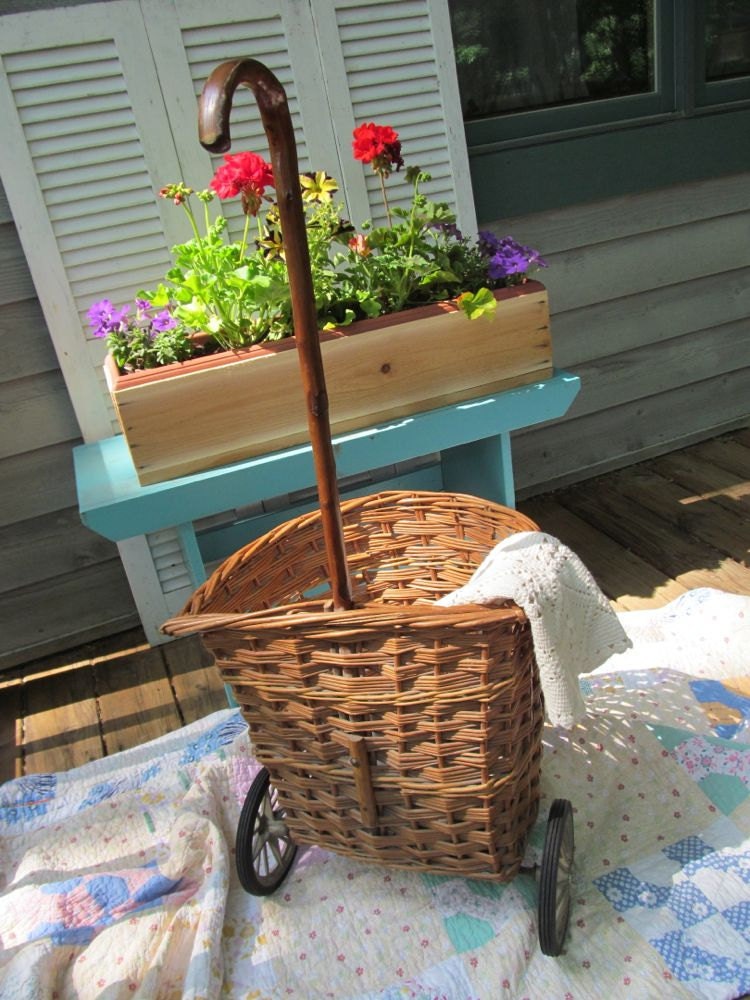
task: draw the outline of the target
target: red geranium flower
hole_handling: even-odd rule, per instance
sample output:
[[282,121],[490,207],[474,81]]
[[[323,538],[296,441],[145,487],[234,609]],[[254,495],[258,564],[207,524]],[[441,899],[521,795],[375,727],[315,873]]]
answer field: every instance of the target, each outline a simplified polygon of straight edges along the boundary
[[355,128],[353,132],[353,152],[354,158],[364,163],[372,163],[374,170],[379,173],[388,175],[394,167],[398,171],[404,162],[401,156],[401,144],[398,137],[398,133],[391,127],[377,125],[373,123],[366,123]]
[[272,168],[261,156],[251,152],[243,152],[235,154],[225,154],[224,164],[217,169],[209,185],[221,199],[236,197],[239,193],[242,197],[243,209],[246,214],[256,215],[261,203],[266,187],[273,187],[274,183]]

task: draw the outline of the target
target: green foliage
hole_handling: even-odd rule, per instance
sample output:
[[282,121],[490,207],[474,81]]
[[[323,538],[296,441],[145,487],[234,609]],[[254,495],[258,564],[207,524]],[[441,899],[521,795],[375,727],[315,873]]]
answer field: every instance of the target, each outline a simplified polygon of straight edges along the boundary
[[[214,190],[195,191],[181,182],[163,187],[159,194],[183,209],[191,227],[192,238],[172,248],[173,263],[155,289],[138,291],[136,316],[106,300],[92,305],[89,315],[95,335],[105,337],[120,369],[145,368],[187,358],[195,348],[195,333],[210,335],[209,349],[234,349],[293,335],[291,298],[278,205],[264,191],[274,185],[270,166],[253,152],[228,155],[211,183]],[[321,330],[463,295],[462,307],[468,316],[485,315],[496,307],[490,289],[523,280],[530,268],[545,265],[537,253],[506,238],[499,241],[487,233],[472,243],[457,230],[455,215],[446,203],[429,201],[420,188],[432,179],[417,167],[404,172],[413,189],[409,207],[389,207],[384,180],[403,164],[397,132],[370,123],[355,130],[355,157],[371,164],[381,181],[388,225],[375,227],[368,220],[357,233],[333,199],[338,184],[323,172],[300,175],[300,183],[316,309]],[[228,239],[226,219],[221,215],[212,220],[208,210],[216,192],[221,198],[241,196],[246,218],[240,241]],[[200,225],[193,205],[196,200],[203,206]]]
[[[192,192],[181,201],[195,233],[192,239],[172,248],[174,263],[165,276],[165,282],[152,291],[142,291],[137,294],[157,307],[171,307],[173,314],[188,332],[208,332],[221,349],[231,349],[288,336],[291,326],[291,300],[286,268],[281,258],[264,249],[250,254],[245,253],[249,215],[241,243],[226,240],[226,220],[222,215],[211,223],[206,212],[205,235],[200,235],[190,203]],[[199,196],[206,206],[211,192],[200,192]]]
[[132,331],[113,331],[108,335],[108,347],[117,365],[122,369],[141,369],[157,367],[185,360],[193,354],[193,347],[184,328],[161,331],[152,337],[144,328],[137,328]]
[[351,292],[349,303],[355,314],[378,315],[452,298],[463,290],[475,290],[489,283],[487,261],[477,246],[462,236],[456,227],[455,216],[447,204],[430,202],[419,190],[420,184],[429,182],[430,175],[416,170],[406,175],[413,185],[413,194],[410,208],[392,208],[392,226],[372,228],[367,224],[361,252],[355,248],[336,258],[341,284]]
[[[453,297],[464,291],[476,291],[488,283],[487,259],[477,246],[457,232],[455,216],[447,204],[431,202],[420,190],[420,185],[430,181],[430,175],[415,168],[405,172],[414,189],[410,208],[395,207],[388,213],[393,224],[375,228],[367,221],[358,236],[331,196],[330,180],[314,189],[303,186],[305,219],[316,307],[321,328],[329,328]],[[207,207],[213,196],[211,191],[195,192],[180,184],[178,201],[189,218],[194,237],[172,248],[174,263],[159,286],[137,293],[155,308],[169,308],[185,331],[207,331],[223,350],[291,336],[293,329],[290,292],[277,206],[272,201],[263,216],[258,215],[255,245],[248,245],[249,215],[241,242],[227,242],[225,217],[210,221]],[[205,211],[204,232],[200,231],[191,201],[196,197],[203,202]]]

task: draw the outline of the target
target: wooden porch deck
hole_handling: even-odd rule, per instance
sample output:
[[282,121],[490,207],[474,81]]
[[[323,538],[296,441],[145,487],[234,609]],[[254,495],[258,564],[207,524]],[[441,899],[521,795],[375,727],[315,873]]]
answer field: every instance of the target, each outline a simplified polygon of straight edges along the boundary
[[[519,504],[546,532],[557,536],[577,552],[619,611],[661,606],[691,588],[707,586],[750,595],[750,427],[701,444]],[[18,668],[0,678],[0,781],[28,773],[64,770],[158,737],[226,705],[223,686],[198,642],[189,638],[151,649],[138,630]]]

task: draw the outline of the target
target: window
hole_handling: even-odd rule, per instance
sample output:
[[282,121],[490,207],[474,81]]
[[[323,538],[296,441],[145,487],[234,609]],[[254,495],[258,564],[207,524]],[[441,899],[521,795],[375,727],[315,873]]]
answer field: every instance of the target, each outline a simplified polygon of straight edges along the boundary
[[504,111],[515,111],[652,92],[654,88],[653,29],[653,2],[629,0],[619,18],[603,14],[591,4],[580,4],[567,0],[548,10],[541,26],[535,8],[519,1],[499,7],[484,0],[467,7],[454,3],[453,25],[456,36],[456,58],[465,116],[472,121]]
[[750,97],[750,3],[746,0],[707,0],[702,18],[704,31],[699,38],[696,56],[697,74],[696,103],[703,106]]
[[[503,0],[448,0],[460,95],[480,220],[674,183],[750,167],[750,142],[738,136],[750,134],[750,0]],[[535,199],[529,185],[536,179]]]

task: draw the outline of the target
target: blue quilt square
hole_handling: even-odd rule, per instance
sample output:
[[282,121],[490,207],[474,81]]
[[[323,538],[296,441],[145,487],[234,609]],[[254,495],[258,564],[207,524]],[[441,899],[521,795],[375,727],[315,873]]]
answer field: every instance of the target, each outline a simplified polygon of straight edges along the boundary
[[722,912],[722,915],[729,925],[743,936],[746,941],[750,942],[750,901],[741,901],[740,903]]
[[671,971],[683,981],[699,980],[705,982],[736,984],[740,995],[750,988],[750,971],[745,964],[737,961],[732,957],[714,954],[701,947],[694,946],[684,932],[670,932],[660,938],[652,939],[650,943],[659,951]]
[[668,901],[669,891],[668,887],[658,885],[637,879],[629,869],[619,868],[594,880],[594,883],[611,904],[618,912],[622,912],[633,907],[641,907],[653,909],[663,906]]
[[668,907],[677,917],[684,929],[704,920],[719,912],[708,898],[697,886],[690,882],[684,881],[674,886],[669,893]]
[[704,842],[699,836],[691,835],[664,848],[663,853],[671,860],[677,863],[681,866],[700,859],[714,851],[714,848]]

